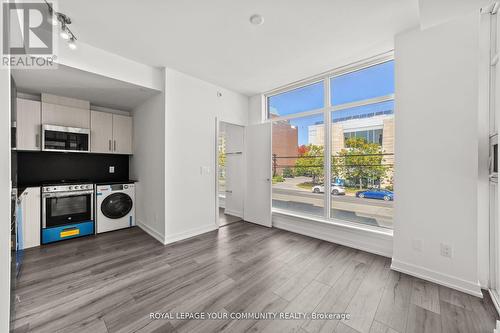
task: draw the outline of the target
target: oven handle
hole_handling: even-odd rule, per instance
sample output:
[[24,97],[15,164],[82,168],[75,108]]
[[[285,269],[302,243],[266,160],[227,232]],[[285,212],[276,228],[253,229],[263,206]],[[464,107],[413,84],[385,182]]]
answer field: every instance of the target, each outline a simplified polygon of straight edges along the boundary
[[69,192],[50,193],[46,193],[42,194],[42,197],[45,198],[64,197],[80,196],[81,195],[93,194],[95,192],[92,190],[86,190],[88,191]]

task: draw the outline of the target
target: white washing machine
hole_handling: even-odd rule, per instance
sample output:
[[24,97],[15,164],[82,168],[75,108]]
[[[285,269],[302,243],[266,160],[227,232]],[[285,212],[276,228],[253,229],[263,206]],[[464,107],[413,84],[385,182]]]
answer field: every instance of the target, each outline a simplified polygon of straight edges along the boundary
[[125,184],[96,185],[96,229],[97,233],[101,233],[135,226],[135,186],[132,182]]

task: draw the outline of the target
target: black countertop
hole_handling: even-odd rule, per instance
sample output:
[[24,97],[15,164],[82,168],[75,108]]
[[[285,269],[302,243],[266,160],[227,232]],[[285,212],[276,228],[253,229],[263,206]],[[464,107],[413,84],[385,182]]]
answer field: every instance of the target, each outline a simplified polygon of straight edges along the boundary
[[73,181],[69,182],[70,181],[63,181],[59,182],[55,181],[47,181],[31,183],[17,183],[17,189],[24,189],[28,187],[40,187],[46,185],[53,185],[76,184],[86,184],[105,185],[124,184],[128,184],[137,182],[137,180],[126,179],[124,180],[100,181],[90,180]]

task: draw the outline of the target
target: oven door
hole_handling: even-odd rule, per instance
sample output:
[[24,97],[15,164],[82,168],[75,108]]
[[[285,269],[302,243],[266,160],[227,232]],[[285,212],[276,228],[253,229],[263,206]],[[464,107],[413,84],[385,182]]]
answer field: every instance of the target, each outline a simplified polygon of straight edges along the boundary
[[93,221],[93,191],[79,191],[81,192],[67,193],[48,193],[42,195],[42,228],[50,228],[87,221]]
[[89,129],[67,127],[52,125],[43,125],[42,146],[42,150],[47,151],[81,152],[89,152],[90,133]]

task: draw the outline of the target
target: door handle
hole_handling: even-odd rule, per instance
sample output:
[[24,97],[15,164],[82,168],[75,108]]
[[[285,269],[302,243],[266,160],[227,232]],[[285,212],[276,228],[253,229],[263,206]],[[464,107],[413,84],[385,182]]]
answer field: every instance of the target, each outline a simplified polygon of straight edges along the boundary
[[109,146],[108,150],[111,151],[112,151],[112,146],[111,139],[109,139],[109,143],[108,146]]
[[38,133],[36,134],[35,135],[35,144],[36,148],[40,148],[39,137],[40,137]]
[[233,193],[233,191],[231,190],[227,190],[224,192],[229,193]]
[[116,151],[116,140],[114,140],[114,151]]

